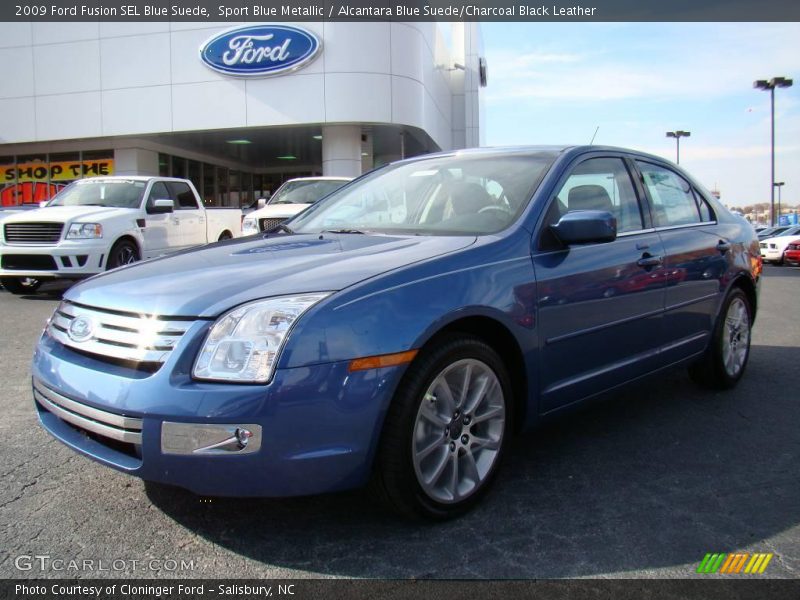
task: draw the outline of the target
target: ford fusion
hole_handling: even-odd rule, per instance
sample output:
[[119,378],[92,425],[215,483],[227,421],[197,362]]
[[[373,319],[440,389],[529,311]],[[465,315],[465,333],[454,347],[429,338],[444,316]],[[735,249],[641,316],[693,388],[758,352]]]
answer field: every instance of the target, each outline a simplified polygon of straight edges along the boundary
[[368,482],[391,507],[414,517],[445,518],[464,512],[483,496],[494,479],[512,434],[622,385],[673,366],[686,366],[695,381],[712,389],[734,387],[746,368],[757,304],[761,259],[753,228],[727,211],[684,171],[663,159],[627,150],[594,146],[468,150],[400,161],[360,177],[275,230],[116,269],[72,286],[48,322],[34,354],[32,383],[36,409],[45,430],[81,454],[128,474],[216,496],[294,496],[355,488]]

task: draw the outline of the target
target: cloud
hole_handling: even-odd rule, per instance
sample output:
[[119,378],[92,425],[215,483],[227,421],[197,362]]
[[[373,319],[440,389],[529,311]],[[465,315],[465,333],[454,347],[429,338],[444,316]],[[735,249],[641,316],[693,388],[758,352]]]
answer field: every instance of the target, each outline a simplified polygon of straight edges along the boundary
[[727,24],[711,26],[704,24],[685,24],[675,25],[638,23],[636,30],[607,31],[590,25],[571,24],[570,35],[533,36],[521,53],[506,47],[487,52],[491,77],[486,99],[491,105],[528,98],[543,102],[608,101],[626,99],[653,99],[660,100],[720,97],[749,90],[753,80],[774,72],[791,73],[800,69],[800,24]]

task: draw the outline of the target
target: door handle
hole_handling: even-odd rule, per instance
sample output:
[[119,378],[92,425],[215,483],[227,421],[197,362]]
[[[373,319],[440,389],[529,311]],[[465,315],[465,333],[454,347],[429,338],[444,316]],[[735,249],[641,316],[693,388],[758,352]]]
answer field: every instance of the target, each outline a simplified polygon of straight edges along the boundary
[[649,253],[645,253],[637,262],[638,266],[647,268],[661,265],[663,261],[663,257],[650,255]]
[[731,248],[731,244],[722,240],[720,240],[716,246],[716,248],[719,252],[723,254],[730,250]]

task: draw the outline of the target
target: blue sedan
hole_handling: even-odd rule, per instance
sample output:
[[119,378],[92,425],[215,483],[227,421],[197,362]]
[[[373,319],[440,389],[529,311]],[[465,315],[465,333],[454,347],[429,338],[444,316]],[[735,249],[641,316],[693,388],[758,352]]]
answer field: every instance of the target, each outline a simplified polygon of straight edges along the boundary
[[113,270],[72,286],[47,324],[33,358],[33,395],[41,423],[52,435],[84,455],[128,474],[214,496],[291,496],[343,490],[371,483],[379,497],[404,514],[441,519],[464,513],[488,491],[514,433],[628,383],[674,366],[685,366],[700,385],[721,389],[734,387],[745,371],[757,306],[761,260],[753,227],[730,213],[684,170],[660,158],[624,149],[587,146],[469,150],[431,155],[394,163],[362,176],[275,230]]

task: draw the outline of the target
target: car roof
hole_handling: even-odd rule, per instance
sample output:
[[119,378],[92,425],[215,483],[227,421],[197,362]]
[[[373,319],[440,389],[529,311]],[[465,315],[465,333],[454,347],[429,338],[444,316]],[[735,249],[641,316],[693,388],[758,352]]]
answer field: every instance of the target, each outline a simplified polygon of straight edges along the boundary
[[352,180],[353,178],[349,177],[335,176],[313,176],[309,177],[300,177],[288,179],[284,183],[288,182],[301,181],[342,181],[347,182]]
[[460,156],[502,156],[525,155],[538,155],[545,154],[554,157],[569,154],[577,155],[589,152],[606,152],[618,154],[627,154],[642,158],[665,163],[671,162],[663,157],[628,148],[600,145],[521,145],[519,146],[507,146],[485,147],[451,150],[412,157],[398,162],[409,162],[439,157]]

